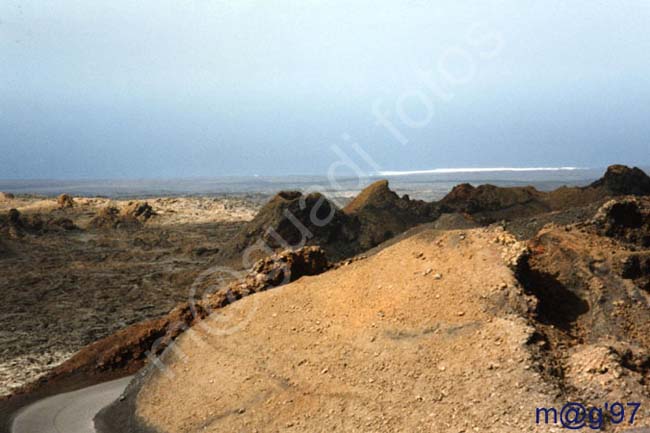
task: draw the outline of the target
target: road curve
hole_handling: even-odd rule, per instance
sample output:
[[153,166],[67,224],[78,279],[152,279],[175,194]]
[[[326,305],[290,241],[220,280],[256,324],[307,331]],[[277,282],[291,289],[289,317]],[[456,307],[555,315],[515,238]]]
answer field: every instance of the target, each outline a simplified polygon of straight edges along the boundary
[[36,402],[20,410],[12,424],[11,433],[95,433],[93,418],[103,408],[119,397],[133,377],[131,376],[81,389],[76,391],[55,395]]

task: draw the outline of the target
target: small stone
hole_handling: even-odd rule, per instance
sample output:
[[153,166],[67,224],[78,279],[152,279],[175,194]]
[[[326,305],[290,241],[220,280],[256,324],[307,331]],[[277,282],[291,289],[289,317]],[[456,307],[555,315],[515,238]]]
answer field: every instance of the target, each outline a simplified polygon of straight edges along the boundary
[[434,279],[438,280],[442,279],[442,275],[440,273],[436,273],[435,275],[434,273]]

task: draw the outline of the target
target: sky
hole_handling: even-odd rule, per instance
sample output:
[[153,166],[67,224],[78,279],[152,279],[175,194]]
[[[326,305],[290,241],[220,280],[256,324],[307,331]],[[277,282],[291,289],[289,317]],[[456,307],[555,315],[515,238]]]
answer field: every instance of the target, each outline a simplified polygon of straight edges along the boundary
[[0,4],[0,179],[163,178],[234,175],[339,174],[463,167],[602,167],[614,163],[650,165],[650,1],[479,0],[337,0],[110,0],[3,0]]

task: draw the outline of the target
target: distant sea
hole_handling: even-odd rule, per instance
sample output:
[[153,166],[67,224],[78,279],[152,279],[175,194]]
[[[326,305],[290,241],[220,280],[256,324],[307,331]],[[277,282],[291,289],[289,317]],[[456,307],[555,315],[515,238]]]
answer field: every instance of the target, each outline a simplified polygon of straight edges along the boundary
[[[52,196],[64,193],[80,196],[100,196],[114,198],[144,198],[162,196],[244,196],[263,199],[281,190],[320,191],[334,198],[349,199],[358,193],[362,188],[379,179],[388,179],[391,188],[401,195],[406,193],[412,198],[427,200],[438,200],[459,183],[469,183],[476,185],[488,183],[500,186],[521,186],[530,185],[545,191],[562,186],[586,186],[603,175],[606,168],[547,167],[514,168],[498,167],[494,168],[448,168],[412,171],[386,171],[365,177],[338,177],[331,180],[326,176],[306,176],[300,175],[278,176],[240,176],[205,178],[167,179],[95,180],[0,180],[0,191],[21,194]],[[640,167],[647,172],[649,167]]]

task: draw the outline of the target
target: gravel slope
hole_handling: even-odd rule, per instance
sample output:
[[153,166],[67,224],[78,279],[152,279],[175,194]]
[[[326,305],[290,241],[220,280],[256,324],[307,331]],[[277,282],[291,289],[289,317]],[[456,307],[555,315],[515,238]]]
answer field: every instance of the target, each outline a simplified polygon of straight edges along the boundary
[[534,426],[534,407],[554,405],[557,391],[536,372],[533,355],[527,344],[534,330],[522,316],[528,304],[505,261],[517,248],[513,238],[495,228],[446,232],[424,231],[366,258],[317,277],[304,278],[286,286],[246,298],[226,308],[212,326],[194,326],[165,357],[166,372],[154,370],[138,392],[135,404],[138,419],[161,432],[320,431],[434,432],[485,431],[496,432],[549,431],[549,426]]

